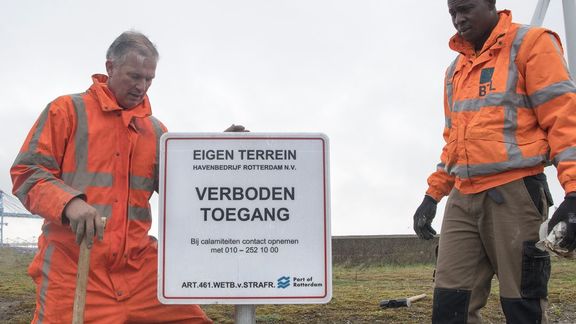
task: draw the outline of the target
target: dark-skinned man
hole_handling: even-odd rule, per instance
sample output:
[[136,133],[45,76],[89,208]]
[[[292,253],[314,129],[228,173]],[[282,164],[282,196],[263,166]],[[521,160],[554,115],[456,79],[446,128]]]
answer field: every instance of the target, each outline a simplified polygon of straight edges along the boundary
[[[84,323],[212,323],[198,305],[162,305],[157,298],[157,244],[154,238],[147,236],[152,222],[149,199],[158,186],[158,154],[159,138],[166,130],[165,126],[151,115],[151,107],[146,93],[155,76],[158,54],[155,47],[146,36],[137,32],[124,32],[111,44],[106,55],[106,75],[96,74],[92,76],[93,83],[85,93],[61,96],[49,103],[32,128],[11,170],[14,192],[29,210],[45,219],[37,253],[29,268],[29,273],[37,285],[36,306],[33,323],[71,323],[80,242],[86,236],[91,254],[84,319]],[[228,130],[241,132],[244,127],[234,126]],[[108,220],[104,227],[103,217]]]
[[564,60],[560,40],[556,34],[546,29],[513,24],[510,10],[497,11],[494,0],[448,0],[448,9],[457,32],[450,40],[449,47],[459,54],[446,71],[444,104],[445,124],[443,135],[445,143],[437,169],[428,179],[429,186],[424,200],[414,215],[414,229],[420,238],[431,239],[436,233],[430,224],[436,213],[436,203],[448,195],[440,236],[436,269],[432,323],[481,323],[480,310],[485,305],[490,292],[492,278],[496,275],[499,281],[501,305],[508,323],[546,323],[547,286],[550,274],[550,259],[548,253],[538,250],[534,245],[539,238],[539,228],[548,215],[548,208],[552,203],[543,169],[550,162],[556,166],[559,180],[566,193],[565,199],[551,219],[549,230],[560,221],[567,221],[569,230],[562,245],[574,250],[574,217],[568,216],[576,213],[576,198],[571,197],[576,189],[576,87],[570,76]]

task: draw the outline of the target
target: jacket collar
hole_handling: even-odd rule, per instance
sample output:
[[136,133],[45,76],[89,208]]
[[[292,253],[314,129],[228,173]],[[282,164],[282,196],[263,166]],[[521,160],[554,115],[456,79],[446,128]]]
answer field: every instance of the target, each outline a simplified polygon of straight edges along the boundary
[[143,101],[138,105],[129,109],[124,109],[119,106],[114,95],[107,86],[108,76],[101,74],[94,74],[92,77],[93,83],[88,92],[94,95],[99,104],[103,112],[111,112],[115,111],[121,113],[123,118],[124,123],[127,127],[129,125],[133,117],[140,118],[146,117],[151,115],[151,106],[147,95],[145,96]]
[[[500,48],[505,44],[498,40],[508,32],[512,23],[512,13],[508,10],[503,10],[498,12],[499,16],[499,21],[484,44],[480,52],[481,53],[489,49],[495,49]],[[458,52],[468,57],[475,55],[475,50],[473,45],[464,39],[457,33],[449,40],[449,47],[453,50]]]

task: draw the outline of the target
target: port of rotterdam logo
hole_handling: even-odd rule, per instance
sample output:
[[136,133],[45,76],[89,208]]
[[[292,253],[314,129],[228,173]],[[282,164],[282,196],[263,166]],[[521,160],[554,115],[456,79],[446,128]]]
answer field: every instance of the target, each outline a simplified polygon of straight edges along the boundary
[[280,288],[284,289],[290,286],[290,277],[288,276],[283,276],[277,279],[277,287]]

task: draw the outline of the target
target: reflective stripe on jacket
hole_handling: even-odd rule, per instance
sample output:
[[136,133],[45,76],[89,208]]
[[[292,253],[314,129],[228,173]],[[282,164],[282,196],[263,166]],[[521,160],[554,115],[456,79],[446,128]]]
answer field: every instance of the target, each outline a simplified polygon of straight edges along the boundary
[[559,38],[555,33],[545,29],[512,24],[510,11],[499,11],[500,19],[481,51],[476,54],[472,46],[457,35],[451,38],[449,46],[460,54],[446,72],[444,109],[446,122],[443,135],[446,142],[436,171],[428,179],[429,187],[427,194],[438,200],[449,193],[453,186],[466,194],[477,193],[520,178],[542,172],[545,165],[552,162],[557,166],[560,183],[567,192],[576,191],[576,87],[568,72]]
[[93,75],[93,85],[84,93],[59,97],[47,106],[29,133],[11,169],[14,193],[31,212],[45,218],[42,235],[39,240],[40,249],[54,242],[70,247],[75,246],[73,234],[68,225],[62,226],[61,215],[66,204],[74,197],[82,197],[108,219],[104,235],[104,245],[97,244],[94,248],[106,252],[110,268],[121,267],[127,262],[135,262],[129,256],[136,255],[150,244],[148,234],[151,224],[149,200],[157,185],[158,167],[158,146],[160,135],[167,130],[158,120],[151,116],[151,109],[147,96],[140,105],[128,110],[121,109],[106,85],[107,77],[103,75]]

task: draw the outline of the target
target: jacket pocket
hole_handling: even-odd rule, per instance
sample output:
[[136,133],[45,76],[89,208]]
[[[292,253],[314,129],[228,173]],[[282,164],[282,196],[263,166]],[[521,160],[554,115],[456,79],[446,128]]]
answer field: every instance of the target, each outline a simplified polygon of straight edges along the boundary
[[548,215],[548,210],[549,206],[553,205],[552,197],[547,183],[546,177],[544,173],[541,173],[536,175],[523,178],[524,184],[529,195],[536,209],[537,209],[543,220],[547,219]]

